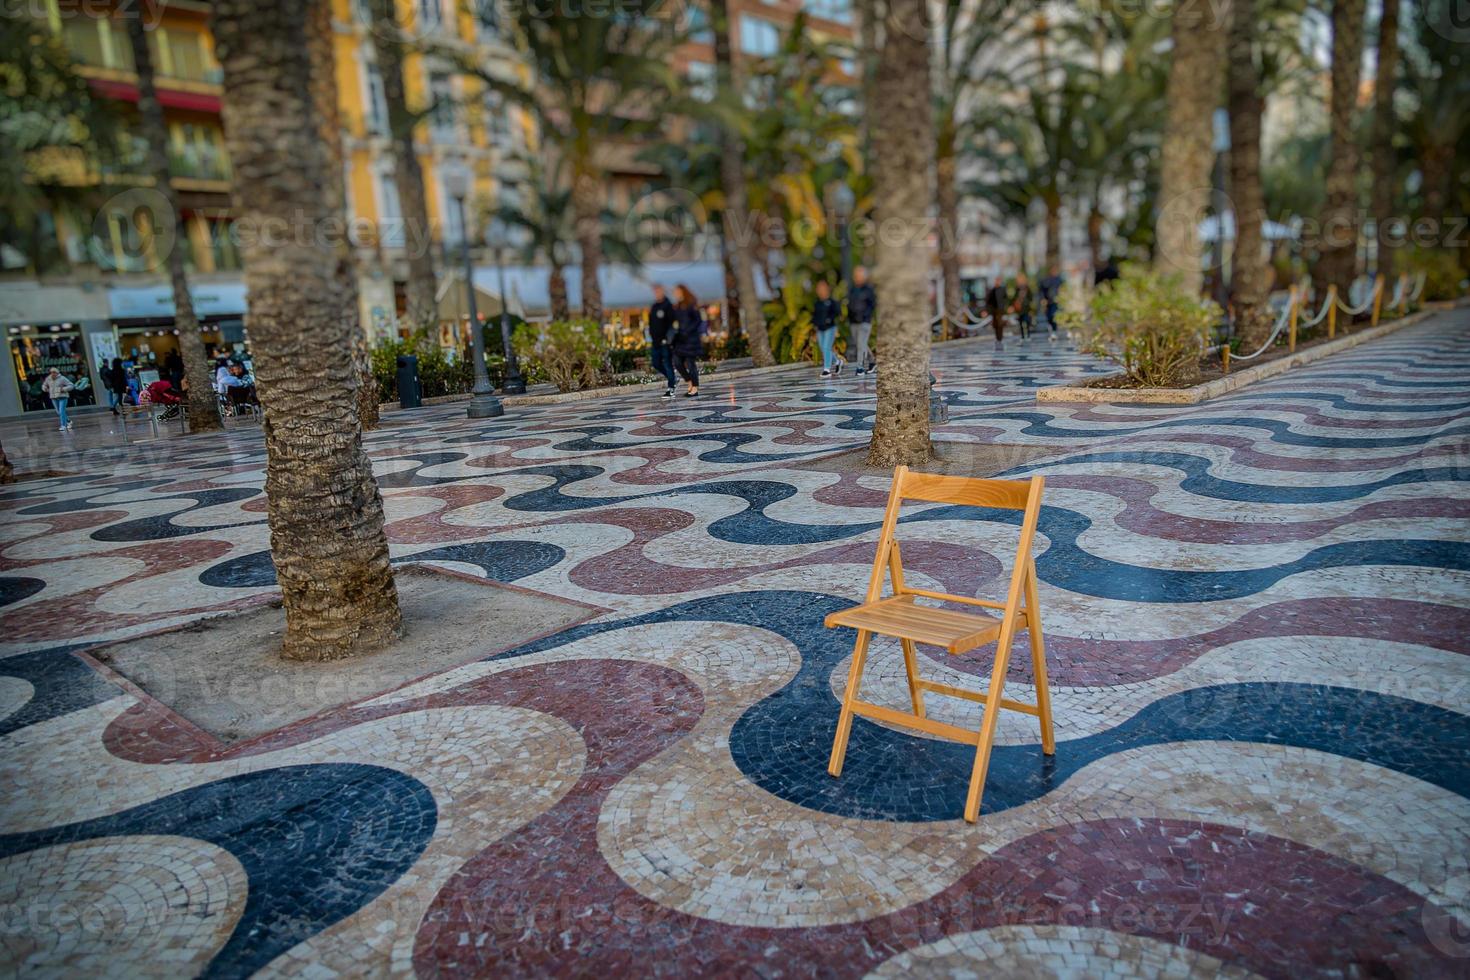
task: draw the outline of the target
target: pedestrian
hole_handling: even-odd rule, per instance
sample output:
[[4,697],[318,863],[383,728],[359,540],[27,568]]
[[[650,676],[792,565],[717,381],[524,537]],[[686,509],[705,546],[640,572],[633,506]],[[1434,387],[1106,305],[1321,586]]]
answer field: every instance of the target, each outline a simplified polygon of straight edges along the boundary
[[50,400],[59,418],[59,431],[65,431],[73,428],[67,413],[69,397],[75,386],[70,380],[63,375],[57,367],[52,367],[42,385],[43,392]]
[[685,397],[695,397],[698,393],[699,374],[698,370],[699,360],[703,355],[702,337],[705,331],[705,321],[701,308],[690,290],[683,283],[675,286],[675,332],[672,344],[673,358],[679,374],[684,378],[687,384]]
[[873,287],[868,281],[866,268],[858,265],[853,271],[853,284],[848,296],[847,305],[848,322],[856,361],[855,374],[860,375],[877,370],[869,344],[876,306],[876,295]]
[[140,395],[140,403],[165,406],[164,412],[159,416],[160,420],[170,420],[176,417],[181,410],[183,399],[180,389],[176,389],[168,378],[161,378],[146,386]]
[[1057,264],[1051,264],[1048,270],[1048,275],[1040,281],[1039,288],[1044,318],[1048,326],[1050,334],[1054,336],[1057,328],[1056,317],[1059,301],[1059,294],[1064,282]]
[[1027,339],[1032,331],[1033,323],[1033,311],[1035,303],[1035,298],[1026,273],[1022,271],[1017,273],[1013,307],[1016,311],[1019,330],[1023,340]]
[[831,286],[823,279],[819,279],[815,285],[816,298],[811,314],[813,327],[822,356],[823,368],[821,374],[824,378],[840,374],[844,361],[835,352],[835,342],[838,322],[841,312],[839,304],[831,298]]
[[661,397],[672,398],[676,387],[676,379],[672,346],[676,328],[674,304],[667,298],[664,287],[659,283],[653,286],[654,302],[648,310],[648,327],[651,363],[655,371],[663,375],[666,381],[666,388]]
[[995,339],[995,350],[1003,350],[1004,314],[1009,305],[1009,296],[1004,277],[997,274],[994,280],[993,284],[986,294],[986,308],[990,317]]
[[120,357],[115,357],[104,375],[104,379],[109,393],[109,401],[112,413],[116,415],[120,415],[119,406],[126,403],[129,391],[129,384],[128,373]]
[[1105,259],[1103,265],[1094,271],[1094,287],[1100,287],[1106,283],[1115,281],[1121,278],[1120,271],[1113,257],[1109,254]]
[[182,383],[185,371],[183,360],[178,350],[174,349],[166,355],[164,363],[165,373],[175,388],[182,388]]

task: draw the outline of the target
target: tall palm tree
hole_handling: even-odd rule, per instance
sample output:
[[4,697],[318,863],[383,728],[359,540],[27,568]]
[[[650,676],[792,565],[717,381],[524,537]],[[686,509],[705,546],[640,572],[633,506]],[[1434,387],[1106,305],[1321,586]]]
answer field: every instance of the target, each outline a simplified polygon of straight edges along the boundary
[[1421,177],[1420,215],[1442,221],[1460,203],[1457,197],[1462,191],[1461,173],[1464,168],[1455,166],[1456,161],[1465,159],[1465,143],[1470,140],[1470,73],[1463,69],[1465,46],[1453,29],[1454,0],[1426,0],[1417,7],[1419,15],[1414,26],[1412,42],[1403,46],[1401,86],[1408,98],[1409,109],[1403,126]]
[[685,38],[655,2],[650,8],[589,12],[579,4],[510,4],[507,9],[510,33],[529,67],[533,85],[512,84],[471,58],[462,58],[459,69],[535,112],[540,130],[567,163],[576,240],[579,248],[583,316],[600,321],[604,312],[597,271],[602,263],[602,218],[606,200],[603,149],[608,144],[657,130],[665,116],[687,106],[674,98],[678,85],[672,53]]
[[[383,524],[383,505],[362,441],[355,403],[357,383],[351,336],[359,327],[347,303],[351,254],[346,240],[323,244],[316,236],[260,236],[250,236],[243,249],[246,283],[251,299],[250,328],[264,421],[267,459],[266,490],[273,559],[287,615],[283,654],[290,659],[325,660],[353,655],[384,644],[398,634],[401,619]],[[214,32],[227,94],[222,112],[235,171],[234,200],[239,220],[255,227],[325,227],[343,215],[343,177],[330,145],[338,139],[330,9],[326,0],[219,0],[214,5]]]
[[[748,342],[753,362],[757,366],[768,366],[775,363],[760,302],[756,290],[754,272],[754,226],[746,186],[744,137],[735,125],[722,127],[720,175],[724,198],[723,217],[725,250],[733,269],[742,327]],[[710,0],[718,94],[737,105],[742,102],[731,56],[731,26],[727,0]]]
[[1377,260],[1378,272],[1389,279],[1394,275],[1395,255],[1387,234],[1397,203],[1396,174],[1398,159],[1393,140],[1398,129],[1394,103],[1398,65],[1398,38],[1399,0],[1382,0],[1380,11],[1375,88],[1375,101],[1372,144],[1371,215],[1375,223],[1375,233],[1378,241]]
[[555,321],[567,320],[570,315],[565,269],[568,263],[567,244],[571,238],[570,215],[570,193],[553,170],[549,170],[540,157],[527,155],[521,159],[528,176],[521,183],[522,195],[514,201],[499,200],[493,212],[495,217],[509,226],[521,229],[522,257],[533,262],[543,258],[549,266],[548,292],[551,316]]
[[1172,48],[1166,95],[1167,106],[1160,169],[1159,214],[1156,235],[1155,267],[1180,276],[1181,285],[1191,296],[1198,293],[1203,282],[1198,222],[1212,196],[1210,177],[1214,162],[1212,118],[1221,96],[1226,25],[1210,21],[1211,11],[1206,4],[1183,4],[1175,9],[1171,28]]
[[875,282],[881,319],[876,344],[880,364],[873,432],[867,459],[871,466],[919,465],[932,456],[929,422],[930,331],[927,317],[928,271],[926,216],[934,196],[930,180],[934,164],[933,120],[927,0],[889,0],[883,41],[877,54],[872,121],[883,137],[874,141],[874,194],[878,226],[904,232],[877,236]]
[[1357,233],[1356,215],[1359,153],[1353,126],[1361,71],[1364,32],[1364,0],[1333,0],[1331,11],[1332,51],[1330,74],[1331,84],[1329,107],[1330,156],[1325,181],[1326,205],[1322,216],[1323,242],[1317,268],[1324,285],[1336,285],[1340,294],[1346,297],[1356,273]]
[[1230,124],[1229,180],[1235,225],[1235,241],[1231,282],[1237,332],[1247,346],[1253,349],[1265,340],[1272,322],[1266,305],[1270,286],[1270,269],[1264,251],[1263,227],[1265,206],[1261,175],[1261,119],[1265,103],[1256,55],[1256,0],[1234,0],[1227,55],[1228,101]]
[[405,285],[406,315],[413,329],[423,329],[437,323],[436,279],[422,170],[415,148],[415,131],[422,114],[411,110],[406,101],[404,69],[406,41],[396,18],[396,0],[370,0],[371,36],[378,74],[381,80],[387,116],[388,135],[394,164],[394,178],[403,229],[403,247],[407,264],[407,279]]
[[[186,397],[190,430],[196,432],[219,431],[222,427],[217,397],[213,384],[214,373],[205,352],[184,266],[184,253],[181,240],[164,255],[172,287],[179,346],[188,385]],[[171,178],[168,150],[168,132],[155,87],[155,75],[144,17],[139,14],[126,19],[137,79],[140,134],[147,145],[147,165],[157,193],[163,198],[164,212],[157,219],[172,222],[175,236],[186,235],[182,212]]]

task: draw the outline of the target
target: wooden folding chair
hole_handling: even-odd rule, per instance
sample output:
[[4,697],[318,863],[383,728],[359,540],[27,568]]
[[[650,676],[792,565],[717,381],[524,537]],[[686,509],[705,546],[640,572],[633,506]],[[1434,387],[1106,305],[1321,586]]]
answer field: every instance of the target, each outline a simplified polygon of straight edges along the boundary
[[[1045,480],[1037,475],[1028,482],[977,479],[924,474],[899,466],[895,472],[864,604],[826,616],[826,627],[854,627],[858,632],[829,766],[831,776],[841,775],[854,713],[977,746],[964,813],[965,821],[977,820],[1000,707],[1038,716],[1044,754],[1054,755],[1055,746],[1032,546]],[[906,587],[894,532],[903,499],[1025,511],[1015,563],[1005,603]],[[913,708],[912,714],[863,701],[857,698],[869,644],[874,633],[900,639]],[[932,644],[956,655],[993,641],[998,644],[987,694],[921,679],[917,672],[916,643]],[[1037,704],[1026,704],[1002,697],[1012,640],[1023,627],[1029,631]],[[985,707],[980,730],[974,731],[926,718],[924,691],[981,702]],[[916,600],[923,597],[1002,611],[1000,617],[921,605]],[[893,595],[882,598],[885,569],[892,579]]]

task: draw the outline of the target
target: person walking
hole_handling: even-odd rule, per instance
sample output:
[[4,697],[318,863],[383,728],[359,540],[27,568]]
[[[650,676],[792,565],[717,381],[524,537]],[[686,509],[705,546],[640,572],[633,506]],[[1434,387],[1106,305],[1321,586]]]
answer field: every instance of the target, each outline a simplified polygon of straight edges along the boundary
[[648,327],[650,346],[651,366],[666,379],[667,386],[661,397],[672,398],[676,387],[676,379],[672,344],[676,329],[674,304],[667,298],[664,287],[656,283],[653,288],[654,302],[648,310]]
[[1057,328],[1056,317],[1059,301],[1059,294],[1064,282],[1057,265],[1053,264],[1049,268],[1047,276],[1041,280],[1039,284],[1043,315],[1049,329],[1050,335],[1054,338]]
[[1116,281],[1121,278],[1121,274],[1114,258],[1110,254],[1104,261],[1103,265],[1094,271],[1094,287],[1100,287],[1106,283]]
[[185,372],[184,363],[179,351],[175,349],[170,351],[165,358],[164,365],[165,373],[175,388],[181,389]]
[[995,339],[995,350],[1003,349],[1004,322],[1003,317],[1009,305],[1009,296],[1004,277],[997,274],[992,286],[986,293],[986,308],[990,317]]
[[672,343],[673,358],[679,374],[685,379],[687,386],[685,397],[697,397],[699,380],[698,363],[703,354],[702,338],[705,331],[705,319],[696,299],[686,285],[680,284],[675,287],[675,331]]
[[822,358],[823,366],[821,377],[829,377],[840,374],[844,361],[835,352],[835,343],[838,321],[841,314],[840,306],[831,296],[831,286],[822,278],[815,283],[816,298],[812,311],[812,323]]
[[66,431],[73,427],[67,413],[67,407],[71,393],[76,386],[61,373],[57,367],[52,367],[42,385],[43,392],[50,400],[59,418],[59,431]]
[[1035,304],[1035,296],[1029,284],[1029,279],[1023,270],[1017,274],[1013,305],[1016,312],[1019,331],[1022,339],[1027,339],[1032,331],[1033,325],[1033,312]]
[[109,401],[112,413],[120,416],[120,406],[126,403],[129,391],[129,383],[128,374],[120,357],[115,357],[104,374],[104,378],[109,394]]
[[876,306],[876,295],[873,286],[869,283],[865,267],[857,266],[853,271],[853,284],[847,299],[848,320],[856,363],[855,374],[860,375],[877,370],[869,344]]

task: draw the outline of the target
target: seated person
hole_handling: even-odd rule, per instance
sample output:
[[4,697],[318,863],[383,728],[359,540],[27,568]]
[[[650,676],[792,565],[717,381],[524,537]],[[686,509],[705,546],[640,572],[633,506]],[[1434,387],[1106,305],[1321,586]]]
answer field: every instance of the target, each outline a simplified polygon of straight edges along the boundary
[[175,389],[170,381],[164,377],[159,380],[151,383],[144,388],[140,396],[140,404],[155,404],[165,406],[165,411],[160,417],[165,420],[174,418],[178,415],[183,398],[182,393]]
[[238,362],[231,362],[228,367],[228,373],[224,380],[225,390],[229,403],[237,406],[243,404],[258,405],[255,386],[252,379],[246,373],[242,364]]

